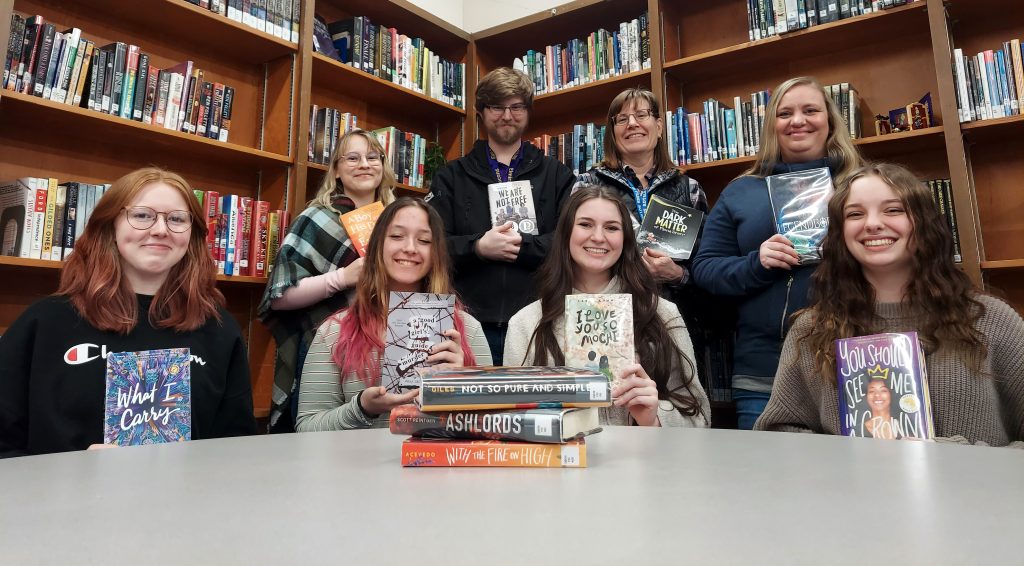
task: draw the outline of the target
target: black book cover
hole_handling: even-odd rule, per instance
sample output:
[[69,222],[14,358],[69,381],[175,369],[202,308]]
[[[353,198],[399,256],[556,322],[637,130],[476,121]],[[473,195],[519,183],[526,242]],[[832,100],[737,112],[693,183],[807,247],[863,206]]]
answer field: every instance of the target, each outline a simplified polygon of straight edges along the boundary
[[704,216],[701,211],[672,202],[653,195],[650,201],[637,236],[637,240],[641,248],[652,248],[662,251],[674,260],[685,260],[690,258],[697,237],[700,231]]

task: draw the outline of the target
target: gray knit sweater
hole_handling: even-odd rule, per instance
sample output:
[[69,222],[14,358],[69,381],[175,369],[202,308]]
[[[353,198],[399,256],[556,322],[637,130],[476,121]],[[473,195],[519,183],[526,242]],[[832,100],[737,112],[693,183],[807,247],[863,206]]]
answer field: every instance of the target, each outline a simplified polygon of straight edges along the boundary
[[[982,362],[983,375],[975,375],[962,360],[948,352],[926,353],[926,363],[935,430],[937,438],[977,444],[1024,447],[1024,420],[1024,320],[1007,304],[993,297],[978,296],[986,308],[986,314],[978,320],[976,327],[987,339],[988,355]],[[755,430],[841,434],[836,377],[823,378],[818,371],[809,344],[798,341],[811,327],[811,316],[806,313],[797,318],[785,341],[770,400],[755,426]],[[901,303],[876,304],[876,313],[881,320],[880,332],[900,332],[916,330],[915,319]]]

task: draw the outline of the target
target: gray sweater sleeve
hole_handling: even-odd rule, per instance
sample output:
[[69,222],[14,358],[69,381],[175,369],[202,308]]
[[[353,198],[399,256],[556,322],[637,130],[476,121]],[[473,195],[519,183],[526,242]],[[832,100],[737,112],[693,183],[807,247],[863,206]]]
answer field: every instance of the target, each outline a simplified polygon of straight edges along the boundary
[[822,426],[820,413],[814,400],[821,397],[820,378],[812,369],[813,363],[801,363],[815,360],[813,355],[806,347],[800,348],[798,338],[810,330],[810,315],[804,314],[797,319],[785,340],[771,395],[764,411],[755,424],[754,430],[768,431],[818,433],[826,432]]
[[369,428],[375,425],[375,421],[367,418],[357,404],[358,394],[362,389],[362,382],[355,376],[351,376],[343,390],[340,369],[331,357],[331,351],[338,337],[339,326],[333,317],[323,323],[315,334],[303,367],[299,393],[296,430],[302,432]]

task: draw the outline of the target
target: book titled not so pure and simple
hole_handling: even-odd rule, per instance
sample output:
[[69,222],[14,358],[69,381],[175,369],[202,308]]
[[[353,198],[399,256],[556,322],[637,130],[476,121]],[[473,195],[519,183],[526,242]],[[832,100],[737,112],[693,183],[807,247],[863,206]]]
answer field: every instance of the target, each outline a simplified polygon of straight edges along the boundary
[[836,365],[839,394],[840,424],[843,435],[850,436],[892,439],[909,438],[934,439],[934,429],[924,356],[916,332],[877,334],[836,340]]
[[104,444],[124,446],[186,441],[191,439],[192,424],[191,413],[190,349],[186,348],[110,353],[107,358],[104,430]]

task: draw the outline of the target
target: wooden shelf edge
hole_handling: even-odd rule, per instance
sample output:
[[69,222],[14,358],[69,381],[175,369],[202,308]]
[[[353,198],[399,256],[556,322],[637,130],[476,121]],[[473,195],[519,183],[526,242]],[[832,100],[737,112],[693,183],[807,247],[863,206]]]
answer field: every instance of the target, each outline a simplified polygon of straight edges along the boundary
[[733,158],[722,160],[683,165],[679,166],[682,170],[687,171],[697,170],[718,167],[727,167],[735,165],[747,164],[752,163],[756,160],[756,156],[745,156],[743,157]]
[[292,165],[290,157],[229,142],[221,142],[195,135],[168,129],[91,110],[76,106],[64,104],[19,92],[5,91],[0,99],[0,105],[9,101],[45,108],[58,112],[63,112],[79,116],[85,119],[108,123],[116,127],[133,128],[139,131],[149,132],[153,135],[166,136],[186,142],[208,147],[220,151],[225,151],[271,163],[285,166]]
[[256,419],[264,419],[270,417],[270,409],[266,408],[254,408],[253,412]]
[[1013,260],[1002,260],[982,261],[980,265],[981,269],[989,269],[993,270],[1000,269],[1024,269],[1024,259],[1017,259]]
[[321,63],[340,70],[340,72],[347,73],[354,77],[374,83],[386,88],[393,89],[404,94],[430,103],[440,108],[461,116],[466,116],[466,110],[418,92],[414,90],[362,71],[335,59],[326,56],[320,53],[312,52],[313,61],[321,61]]
[[217,274],[217,281],[220,282],[233,284],[254,285],[259,285],[261,286],[266,285],[268,278],[266,277],[243,276],[239,275],[231,275]]
[[758,40],[745,42],[711,51],[664,62],[663,67],[666,72],[672,72],[693,63],[716,58],[753,48],[789,41],[810,35],[828,32],[835,29],[853,25],[860,25],[864,22],[904,12],[915,10],[924,10],[927,4],[925,0],[918,1],[902,6],[822,24],[795,31]]
[[328,170],[328,166],[324,164],[321,164],[313,162],[305,161],[304,164],[307,168],[326,172]]
[[60,269],[63,265],[62,261],[34,259],[8,256],[0,256],[0,266],[27,267],[31,268],[52,269]]
[[418,194],[425,195],[429,193],[429,189],[425,188],[417,187],[409,185],[402,183],[396,183],[395,188],[396,189]]
[[860,138],[853,140],[855,145],[869,145],[889,142],[913,138],[932,136],[940,136],[944,135],[944,130],[942,126],[934,126],[917,130],[913,130],[877,136],[871,136]]
[[651,69],[641,69],[641,70],[613,76],[608,78],[590,82],[578,86],[567,88],[536,96],[534,102],[545,100],[549,100],[564,95],[570,95],[593,88],[651,74]]
[[289,51],[298,51],[298,44],[283,39],[252,27],[233,20],[225,15],[205,9],[183,0],[164,0],[170,4],[179,6],[202,17],[208,18],[212,21],[216,21],[220,25],[232,28],[250,35],[271,44],[275,44]]
[[1024,123],[1024,115],[1014,115],[1008,117],[987,119],[983,120],[977,120],[970,122],[960,124],[962,131],[967,132],[991,127],[995,127],[1017,123]]

